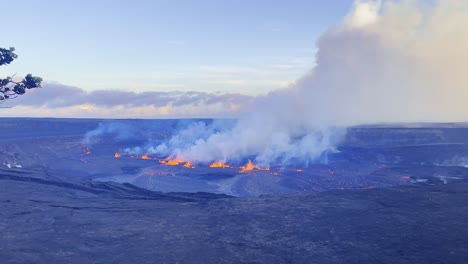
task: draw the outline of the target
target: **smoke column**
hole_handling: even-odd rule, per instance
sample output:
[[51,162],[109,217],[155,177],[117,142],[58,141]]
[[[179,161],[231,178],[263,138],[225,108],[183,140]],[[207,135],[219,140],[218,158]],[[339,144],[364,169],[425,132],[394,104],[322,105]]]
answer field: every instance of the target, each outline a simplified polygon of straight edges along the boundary
[[391,122],[466,121],[468,117],[468,30],[468,2],[463,0],[415,1],[356,1],[352,9],[340,24],[324,32],[317,44],[316,67],[308,74],[286,89],[274,91],[265,96],[256,98],[253,112],[239,119],[236,124],[228,129],[197,123],[180,132],[167,142],[145,149],[153,154],[170,155],[195,162],[234,161],[251,158],[262,164],[268,164],[272,162],[311,161],[317,160],[325,152],[333,149],[342,135],[343,130],[335,128],[359,124]]

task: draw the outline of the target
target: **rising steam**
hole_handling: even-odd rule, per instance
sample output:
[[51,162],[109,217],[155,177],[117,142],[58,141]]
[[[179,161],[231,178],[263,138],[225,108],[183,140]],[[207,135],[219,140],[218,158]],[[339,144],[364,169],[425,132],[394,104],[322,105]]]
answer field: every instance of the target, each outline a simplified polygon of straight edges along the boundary
[[178,158],[197,162],[224,161],[235,161],[248,158],[255,159],[258,163],[267,164],[271,162],[312,161],[320,157],[339,141],[341,129],[332,128],[364,123],[442,121],[465,121],[468,117],[468,107],[466,103],[468,96],[468,2],[461,0],[434,1],[357,1],[341,24],[326,31],[319,40],[315,68],[289,88],[272,92],[255,100],[253,113],[243,117],[230,129],[197,123],[180,132],[167,142],[141,150],[154,154],[174,156]]

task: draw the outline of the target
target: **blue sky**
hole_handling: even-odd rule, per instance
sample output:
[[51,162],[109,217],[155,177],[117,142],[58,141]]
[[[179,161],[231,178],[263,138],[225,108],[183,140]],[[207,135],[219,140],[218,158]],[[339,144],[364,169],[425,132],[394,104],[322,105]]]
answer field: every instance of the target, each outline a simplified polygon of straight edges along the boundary
[[33,73],[44,78],[46,82],[52,82],[79,87],[87,91],[115,89],[138,91],[168,91],[237,92],[250,95],[263,94],[273,89],[284,86],[298,78],[314,66],[315,42],[324,30],[340,22],[352,5],[352,0],[315,1],[307,0],[272,1],[218,0],[150,1],[146,0],[120,1],[29,0],[1,1],[2,11],[2,32],[1,47],[15,46],[19,59],[7,67],[2,67],[0,75]]
[[467,0],[329,0],[325,1],[303,0],[274,1],[258,0],[167,0],[163,1],[135,0],[112,1],[108,0],[0,0],[2,11],[2,35],[0,47],[16,47],[19,58],[10,65],[0,68],[0,77],[13,74],[23,76],[28,73],[43,77],[44,85],[2,105],[15,107],[0,111],[3,116],[138,118],[237,117],[249,115],[264,104],[272,115],[285,115],[283,109],[294,111],[287,118],[300,113],[309,119],[339,122],[373,122],[411,120],[465,120],[468,112],[464,99],[468,96],[467,82],[468,4]]

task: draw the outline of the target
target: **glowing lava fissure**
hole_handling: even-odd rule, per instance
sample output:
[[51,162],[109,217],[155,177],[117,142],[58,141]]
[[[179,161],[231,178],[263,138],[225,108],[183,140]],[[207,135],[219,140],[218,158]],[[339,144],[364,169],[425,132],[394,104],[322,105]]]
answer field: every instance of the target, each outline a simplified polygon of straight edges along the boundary
[[214,162],[210,164],[209,165],[210,168],[224,168],[222,169],[229,168],[239,168],[241,173],[243,173],[255,170],[269,171],[271,169],[269,168],[263,168],[259,166],[254,164],[250,159],[247,164],[244,166],[242,166],[238,167],[229,165],[221,161]]
[[196,167],[192,166],[192,163],[189,161],[188,161],[184,163],[183,167],[187,168],[191,168],[191,169]]
[[267,168],[263,168],[259,166],[254,164],[250,159],[247,164],[245,166],[241,166],[240,169],[241,169],[240,172],[243,173],[255,170],[268,171],[270,171],[270,168],[266,167]]
[[[161,164],[173,166],[182,165],[187,168],[195,168],[190,161],[184,161],[180,159],[174,159],[170,156],[164,159],[160,159],[152,157],[147,154],[142,154],[144,155],[138,156],[131,155],[127,157],[131,159],[151,160],[156,160],[160,162]],[[119,152],[115,152],[114,154],[114,158],[121,158],[122,156],[123,155]]]
[[[250,172],[255,170],[262,171],[270,171],[270,167],[261,167],[255,164],[251,160],[244,166],[236,166],[230,165],[222,161],[218,161],[208,164],[208,168],[229,169],[239,169],[241,173],[245,173]],[[171,166],[178,166],[180,165],[186,168],[190,168],[191,169],[196,168],[191,161],[185,161],[181,159],[177,158],[172,158],[172,156],[169,156],[163,159],[153,158],[146,154],[144,154],[140,156],[127,156],[131,159],[153,160],[157,160],[161,164]],[[114,158],[121,158],[122,154],[118,152],[114,152]]]
[[210,168],[231,168],[231,166],[220,161],[216,161],[218,162],[214,162],[209,165]]
[[86,144],[82,144],[82,150],[83,154],[88,155],[90,155],[92,153]]
[[239,167],[241,168],[241,172],[252,171],[255,167],[251,161],[250,159],[247,164],[244,166]]
[[163,160],[159,160],[160,163],[163,164],[171,166],[175,166],[179,165],[184,162],[183,161],[179,159],[174,159],[171,156],[167,157],[167,158]]

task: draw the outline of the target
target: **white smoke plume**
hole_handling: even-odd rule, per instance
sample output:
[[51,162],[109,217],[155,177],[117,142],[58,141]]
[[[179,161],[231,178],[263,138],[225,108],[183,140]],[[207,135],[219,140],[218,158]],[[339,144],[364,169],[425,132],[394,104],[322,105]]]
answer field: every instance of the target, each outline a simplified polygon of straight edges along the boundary
[[221,160],[230,161],[251,158],[262,164],[274,162],[313,161],[337,143],[341,130],[330,128],[367,123],[443,121],[466,121],[468,117],[468,46],[468,0],[450,0],[430,1],[404,0],[398,1],[356,1],[352,9],[341,24],[326,31],[319,40],[315,68],[289,88],[272,92],[255,100],[253,112],[239,120],[235,126],[227,130],[215,129],[199,124],[182,131],[168,142],[146,150],[159,154],[170,154],[181,159],[202,162]]
[[100,140],[99,138],[104,135],[113,135],[117,139],[121,140],[133,137],[137,134],[137,129],[123,123],[114,121],[109,123],[100,123],[96,129],[89,131],[84,135],[83,143],[89,146],[95,143]]

